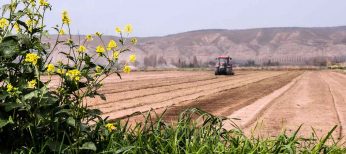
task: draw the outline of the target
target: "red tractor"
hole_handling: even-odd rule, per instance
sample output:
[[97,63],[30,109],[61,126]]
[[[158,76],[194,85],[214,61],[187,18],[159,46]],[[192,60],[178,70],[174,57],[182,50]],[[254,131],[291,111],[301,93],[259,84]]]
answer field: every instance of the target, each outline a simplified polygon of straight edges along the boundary
[[216,58],[215,75],[234,75],[234,73],[231,62],[232,58],[228,56],[218,56],[220,57]]

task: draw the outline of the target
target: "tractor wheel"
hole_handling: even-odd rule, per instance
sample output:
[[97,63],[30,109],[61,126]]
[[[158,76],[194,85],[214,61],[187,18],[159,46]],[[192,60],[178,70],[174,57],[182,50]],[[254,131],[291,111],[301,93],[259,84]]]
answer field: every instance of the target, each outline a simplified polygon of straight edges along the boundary
[[219,75],[219,70],[217,68],[215,71],[215,75]]
[[226,73],[226,75],[232,75],[232,73],[233,73],[231,69],[227,68]]

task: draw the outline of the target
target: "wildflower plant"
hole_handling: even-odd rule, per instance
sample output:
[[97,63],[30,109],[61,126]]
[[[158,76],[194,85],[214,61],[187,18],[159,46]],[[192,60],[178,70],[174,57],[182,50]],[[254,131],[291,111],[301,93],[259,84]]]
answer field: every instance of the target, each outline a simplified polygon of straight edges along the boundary
[[[120,77],[120,72],[130,72],[129,63],[135,59],[133,54],[128,63],[123,66],[118,62],[121,53],[130,51],[130,47],[133,43],[133,39],[126,39],[132,31],[132,25],[126,25],[124,30],[118,29],[119,40],[103,41],[102,34],[98,32],[94,35],[88,35],[76,42],[72,37],[70,28],[72,21],[67,11],[63,11],[61,15],[61,24],[55,27],[57,35],[54,44],[46,43],[42,40],[49,36],[44,20],[45,15],[52,7],[47,0],[11,0],[10,4],[4,5],[1,9],[2,13],[0,17],[0,130],[0,149],[9,149],[13,151],[40,152],[54,152],[77,153],[81,151],[95,151],[104,138],[103,133],[115,129],[113,125],[108,125],[100,116],[101,112],[96,109],[89,109],[85,103],[86,99],[98,96],[105,99],[103,95],[96,92],[102,85],[104,79],[114,74]],[[52,63],[57,60],[52,56],[59,46],[65,46],[65,50],[58,53],[64,57],[60,62]],[[96,49],[87,46],[92,41],[100,42]],[[52,82],[58,82],[58,87],[53,88],[48,85]],[[60,80],[51,80],[54,75]],[[125,39],[122,32],[127,34]],[[103,61],[102,65],[97,62]]]

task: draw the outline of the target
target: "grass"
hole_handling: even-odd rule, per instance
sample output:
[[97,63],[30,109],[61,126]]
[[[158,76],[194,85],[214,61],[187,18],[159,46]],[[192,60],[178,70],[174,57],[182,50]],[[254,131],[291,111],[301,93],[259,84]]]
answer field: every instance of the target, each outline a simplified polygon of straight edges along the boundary
[[[307,138],[302,138],[297,135],[300,129],[291,134],[287,134],[283,133],[274,138],[261,138],[253,136],[249,137],[245,136],[240,129],[226,130],[222,127],[225,119],[223,118],[214,116],[198,109],[189,109],[180,114],[178,122],[173,125],[165,123],[161,115],[157,115],[150,112],[145,116],[146,120],[131,126],[127,123],[124,124],[119,120],[114,123],[116,130],[113,130],[108,143],[100,149],[104,149],[99,153],[172,153],[176,154],[185,153],[232,153],[237,154],[260,153],[311,153],[315,154],[320,153],[346,153],[345,147],[339,145],[332,137],[332,132],[335,130],[336,126],[323,138],[319,139],[315,137]],[[156,120],[152,120],[153,116]]]

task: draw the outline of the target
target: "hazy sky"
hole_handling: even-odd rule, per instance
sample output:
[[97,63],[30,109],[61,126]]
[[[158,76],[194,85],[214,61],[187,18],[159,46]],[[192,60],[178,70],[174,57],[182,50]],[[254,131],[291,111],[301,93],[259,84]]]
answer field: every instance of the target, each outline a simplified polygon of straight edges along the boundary
[[240,29],[264,27],[313,27],[346,25],[346,0],[169,0],[74,0],[48,0],[53,6],[53,10],[47,17],[48,24],[51,26],[60,22],[60,15],[62,10],[68,10],[72,19],[72,26],[74,34],[78,32],[82,34],[91,33],[98,31],[108,34],[113,34],[115,25],[123,26],[127,23],[131,23],[134,27],[134,35],[139,36],[158,36],[200,29]]

